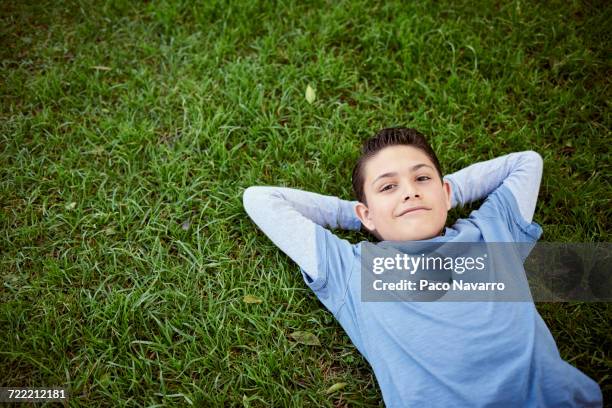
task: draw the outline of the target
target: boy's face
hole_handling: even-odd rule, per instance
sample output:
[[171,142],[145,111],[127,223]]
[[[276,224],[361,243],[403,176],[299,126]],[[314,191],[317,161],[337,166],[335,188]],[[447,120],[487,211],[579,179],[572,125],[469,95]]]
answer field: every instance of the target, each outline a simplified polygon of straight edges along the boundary
[[[357,215],[366,228],[377,235],[383,240],[392,241],[420,240],[429,239],[439,235],[445,224],[448,211],[451,207],[451,188],[449,182],[442,183],[435,166],[426,153],[415,147],[404,145],[395,145],[384,148],[366,162],[364,190],[368,206],[360,202],[356,207]],[[405,212],[413,208],[417,210]]]

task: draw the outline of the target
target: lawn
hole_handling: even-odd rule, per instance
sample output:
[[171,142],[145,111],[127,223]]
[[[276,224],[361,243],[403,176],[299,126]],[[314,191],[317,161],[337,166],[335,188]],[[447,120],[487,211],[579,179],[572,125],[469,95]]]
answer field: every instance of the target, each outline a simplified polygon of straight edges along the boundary
[[[381,395],[371,369],[332,316],[303,282],[298,267],[259,231],[242,208],[242,192],[250,185],[286,186],[352,199],[350,176],[362,142],[384,126],[412,126],[429,136],[447,174],[475,162],[515,151],[534,149],[544,157],[544,174],[534,220],[544,227],[543,242],[611,242],[610,29],[612,8],[609,2],[432,1],[414,2],[227,2],[203,1],[83,2],[14,1],[0,3],[0,374],[0,386],[62,386],[71,388],[70,406],[325,406],[382,406]],[[537,303],[563,358],[600,383],[606,401],[612,400],[612,307],[609,303]],[[299,331],[312,333],[321,345],[304,345],[290,335]],[[354,243],[366,239],[361,233],[336,231]],[[470,207],[451,212],[452,219],[469,214]],[[314,100],[304,97],[308,85],[314,90]]]

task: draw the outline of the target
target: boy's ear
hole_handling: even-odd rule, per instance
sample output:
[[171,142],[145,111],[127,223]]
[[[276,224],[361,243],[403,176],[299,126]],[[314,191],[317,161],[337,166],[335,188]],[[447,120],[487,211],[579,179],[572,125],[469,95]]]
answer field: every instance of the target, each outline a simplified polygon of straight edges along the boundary
[[445,193],[445,197],[447,210],[450,210],[452,207],[452,185],[446,180],[444,180],[443,184],[443,188]]
[[365,227],[371,232],[375,230],[375,226],[371,219],[369,217],[369,211],[368,207],[364,204],[360,202],[355,206],[355,212],[357,216]]

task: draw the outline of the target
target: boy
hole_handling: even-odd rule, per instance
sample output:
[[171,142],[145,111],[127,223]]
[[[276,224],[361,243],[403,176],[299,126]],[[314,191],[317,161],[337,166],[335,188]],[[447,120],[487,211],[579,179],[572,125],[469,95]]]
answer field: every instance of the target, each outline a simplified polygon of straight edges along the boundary
[[[361,156],[353,171],[353,189],[358,201],[350,201],[289,188],[261,186],[251,187],[244,191],[243,201],[246,212],[268,237],[299,266],[305,282],[340,323],[356,346],[372,367],[387,407],[425,406],[430,407],[480,406],[503,407],[602,407],[602,393],[597,383],[560,358],[555,342],[532,302],[403,302],[381,303],[361,301],[360,278],[361,243],[353,244],[334,235],[326,227],[359,230],[362,225],[381,241],[476,242],[536,242],[542,233],[541,227],[532,221],[544,163],[539,155],[531,151],[510,154],[476,164],[444,177],[435,154],[424,137],[414,129],[388,127],[364,143]],[[445,227],[447,210],[486,197],[485,203],[467,219],[459,219],[451,228]]]

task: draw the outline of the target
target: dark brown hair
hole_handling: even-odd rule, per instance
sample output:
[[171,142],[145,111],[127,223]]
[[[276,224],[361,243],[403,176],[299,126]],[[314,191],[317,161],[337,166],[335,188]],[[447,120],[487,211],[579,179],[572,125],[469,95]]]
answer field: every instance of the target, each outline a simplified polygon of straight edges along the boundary
[[397,145],[405,145],[412,146],[421,150],[430,158],[442,180],[443,176],[439,162],[435,153],[427,141],[424,135],[412,128],[397,127],[382,129],[373,137],[364,142],[361,151],[361,155],[353,169],[352,176],[352,182],[353,192],[357,200],[367,205],[364,189],[365,176],[364,172],[367,161],[385,147]]

